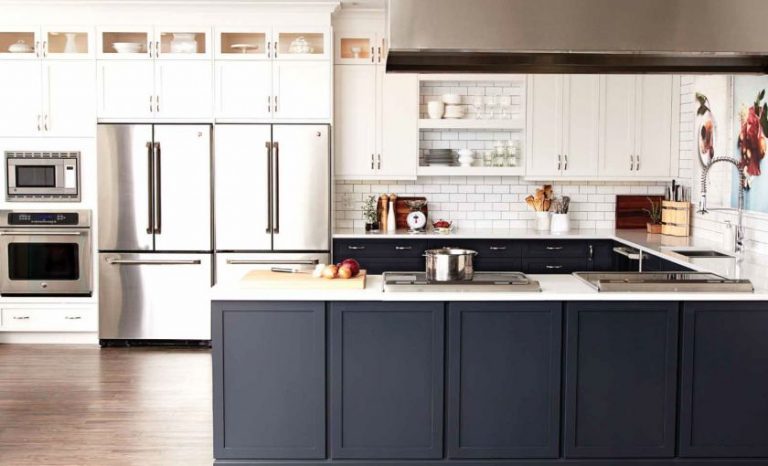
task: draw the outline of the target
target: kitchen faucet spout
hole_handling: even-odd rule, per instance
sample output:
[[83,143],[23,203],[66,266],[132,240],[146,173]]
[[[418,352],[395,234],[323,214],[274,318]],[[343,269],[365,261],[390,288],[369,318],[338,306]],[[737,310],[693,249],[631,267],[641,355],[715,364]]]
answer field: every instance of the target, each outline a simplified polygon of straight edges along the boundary
[[[744,239],[743,214],[745,193],[744,192],[745,176],[739,165],[739,161],[731,157],[715,157],[704,167],[701,177],[701,191],[700,195],[698,213],[703,214],[707,214],[711,210],[737,210],[737,224],[735,234],[735,238],[734,251],[741,254],[744,250]],[[707,185],[708,173],[712,166],[720,162],[727,162],[732,164],[736,167],[740,177],[739,181],[738,204],[736,209],[730,208],[717,208],[707,209]]]

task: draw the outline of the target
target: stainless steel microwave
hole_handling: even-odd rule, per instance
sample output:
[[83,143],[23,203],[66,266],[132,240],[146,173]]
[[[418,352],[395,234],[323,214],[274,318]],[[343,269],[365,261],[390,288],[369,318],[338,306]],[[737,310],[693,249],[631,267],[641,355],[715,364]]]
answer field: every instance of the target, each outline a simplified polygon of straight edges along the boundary
[[6,169],[6,201],[80,202],[80,152],[59,152],[5,151]]

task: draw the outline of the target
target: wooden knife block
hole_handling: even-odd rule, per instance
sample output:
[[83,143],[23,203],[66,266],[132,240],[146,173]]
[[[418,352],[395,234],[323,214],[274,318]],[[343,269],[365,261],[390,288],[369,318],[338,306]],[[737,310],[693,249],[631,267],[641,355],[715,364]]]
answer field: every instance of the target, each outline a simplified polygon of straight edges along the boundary
[[691,220],[691,203],[687,202],[666,201],[662,201],[662,235],[685,237],[690,236]]

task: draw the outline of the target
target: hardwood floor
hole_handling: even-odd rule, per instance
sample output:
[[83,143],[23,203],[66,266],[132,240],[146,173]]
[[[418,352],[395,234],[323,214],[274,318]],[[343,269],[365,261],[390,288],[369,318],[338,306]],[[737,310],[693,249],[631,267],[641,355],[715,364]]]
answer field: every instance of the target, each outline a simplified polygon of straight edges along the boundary
[[94,346],[0,345],[0,464],[4,466],[49,465],[212,465],[211,364],[209,351],[202,349],[115,348],[101,349]]

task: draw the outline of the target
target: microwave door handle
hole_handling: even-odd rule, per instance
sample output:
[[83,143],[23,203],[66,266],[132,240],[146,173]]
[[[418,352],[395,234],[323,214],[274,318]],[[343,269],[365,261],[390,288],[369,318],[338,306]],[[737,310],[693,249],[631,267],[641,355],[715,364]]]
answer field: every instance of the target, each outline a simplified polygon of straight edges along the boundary
[[154,189],[153,146],[152,142],[146,142],[147,152],[147,163],[148,171],[147,190],[148,188],[147,199],[148,204],[147,207],[148,211],[147,225],[146,234],[152,234],[154,230],[153,225],[154,207],[153,209]]
[[273,141],[274,153],[274,160],[275,158],[274,167],[274,191],[275,201],[274,205],[275,215],[273,232],[276,234],[279,234],[280,217],[280,198],[279,194],[280,184],[279,159],[279,144],[276,140],[274,143]]
[[154,142],[154,195],[155,199],[154,206],[154,216],[153,220],[154,224],[154,234],[161,234],[162,220],[162,210],[161,187],[161,144],[158,142]]

